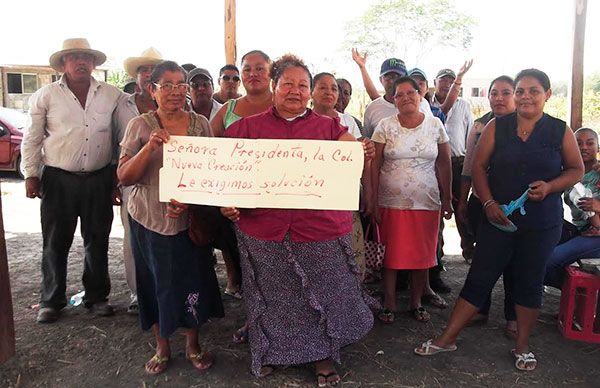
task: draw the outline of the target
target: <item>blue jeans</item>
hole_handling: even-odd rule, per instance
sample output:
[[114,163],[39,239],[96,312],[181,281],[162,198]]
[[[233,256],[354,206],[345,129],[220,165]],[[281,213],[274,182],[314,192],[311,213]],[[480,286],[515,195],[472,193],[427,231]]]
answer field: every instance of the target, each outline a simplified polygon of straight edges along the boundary
[[564,281],[565,268],[579,259],[590,258],[596,258],[600,257],[600,237],[590,237],[578,236],[560,245],[556,246],[547,262],[544,284],[550,286],[560,289]]

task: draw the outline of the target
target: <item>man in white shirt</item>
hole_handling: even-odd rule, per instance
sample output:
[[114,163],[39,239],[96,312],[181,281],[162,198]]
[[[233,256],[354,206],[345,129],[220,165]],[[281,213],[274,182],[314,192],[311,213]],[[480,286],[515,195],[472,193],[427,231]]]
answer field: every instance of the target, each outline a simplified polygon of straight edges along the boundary
[[83,282],[85,293],[83,300],[86,307],[97,315],[106,316],[114,314],[113,308],[107,303],[110,290],[110,282],[108,270],[108,240],[113,217],[112,204],[117,201],[116,178],[115,174],[117,134],[113,121],[113,115],[119,100],[125,94],[118,89],[103,82],[96,81],[91,75],[93,69],[105,61],[107,57],[100,51],[92,50],[86,39],[66,39],[63,44],[63,49],[53,54],[49,61],[52,68],[65,74],[59,80],[38,90],[30,99],[31,124],[23,139],[23,160],[25,171],[26,196],[30,198],[41,197],[41,218],[43,241],[42,264],[42,284],[38,322],[47,323],[56,321],[62,308],[67,304],[66,293],[67,258],[79,217],[85,252]]
[[[397,78],[407,76],[407,71],[404,63],[401,59],[393,58],[388,58],[382,64],[379,79],[385,91],[384,95],[372,101],[367,107],[365,111],[362,132],[364,137],[370,138],[373,133],[376,126],[383,119],[398,114],[398,111],[394,104],[394,97],[395,91],[393,87],[394,82]],[[421,99],[421,104],[418,110],[431,117],[432,113],[427,102]]]
[[222,105],[213,98],[213,80],[208,70],[201,68],[195,68],[187,75],[187,80],[190,85],[191,107],[194,112],[203,115],[209,122],[214,117]]
[[[466,139],[469,131],[473,124],[473,120],[469,103],[465,100],[461,98],[457,98],[447,114],[445,124],[450,141],[452,161],[452,203],[455,210],[460,196],[460,181],[466,148]],[[431,104],[436,107],[441,107],[453,86],[460,87],[460,83],[455,82],[457,75],[450,69],[442,69],[438,73],[434,81],[435,87],[435,92]],[[461,238],[461,246],[465,259],[471,256],[474,249],[474,240],[472,235],[468,231],[467,225],[464,224],[455,217],[457,228]],[[431,287],[437,292],[450,292],[449,287],[443,283],[439,277],[439,273],[442,268],[441,263],[436,270],[430,270],[430,277]],[[443,239],[439,238],[438,262],[441,260],[443,244]],[[440,238],[442,233],[442,228],[440,228]]]

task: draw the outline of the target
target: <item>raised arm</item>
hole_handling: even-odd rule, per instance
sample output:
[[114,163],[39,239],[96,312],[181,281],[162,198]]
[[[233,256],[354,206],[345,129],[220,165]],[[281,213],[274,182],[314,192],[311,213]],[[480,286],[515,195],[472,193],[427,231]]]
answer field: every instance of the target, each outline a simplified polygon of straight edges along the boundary
[[472,59],[466,61],[458,72],[453,84],[444,102],[440,107],[444,114],[448,114],[448,113],[458,98],[460,91],[462,83],[462,79],[464,75],[472,66],[473,61]]
[[366,52],[362,57],[356,48],[352,48],[352,58],[359,67],[361,74],[364,86],[371,100],[374,100],[380,97],[379,93],[367,71],[366,66],[366,62],[368,54]]

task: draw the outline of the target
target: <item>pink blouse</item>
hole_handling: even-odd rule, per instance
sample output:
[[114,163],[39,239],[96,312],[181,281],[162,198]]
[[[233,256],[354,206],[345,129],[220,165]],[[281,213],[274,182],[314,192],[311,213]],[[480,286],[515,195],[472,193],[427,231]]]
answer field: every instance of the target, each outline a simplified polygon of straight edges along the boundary
[[[352,228],[352,217],[349,211],[291,209],[279,209],[260,208],[256,209],[241,209],[238,224],[241,231],[255,238],[270,241],[282,241],[288,232],[292,241],[303,242],[325,241],[334,239],[351,232]],[[225,133],[225,137],[256,139],[283,139],[336,140],[348,130],[337,121],[329,117],[319,115],[308,109],[305,114],[289,121],[281,117],[273,107],[263,113],[243,118],[229,126]]]

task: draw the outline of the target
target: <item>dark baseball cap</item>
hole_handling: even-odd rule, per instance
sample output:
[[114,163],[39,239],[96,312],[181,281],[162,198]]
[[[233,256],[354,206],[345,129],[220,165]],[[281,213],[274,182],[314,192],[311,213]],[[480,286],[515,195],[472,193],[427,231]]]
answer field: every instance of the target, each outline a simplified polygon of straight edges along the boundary
[[383,76],[388,73],[392,72],[396,72],[401,76],[406,76],[407,72],[405,64],[401,59],[393,58],[388,58],[382,63],[381,67],[380,76]]
[[208,70],[201,68],[195,68],[188,73],[187,80],[188,83],[192,81],[196,76],[200,75],[206,78],[212,83],[213,79]]
[[408,75],[409,77],[418,76],[422,78],[423,80],[427,81],[427,77],[424,71],[418,68],[414,68],[410,70],[409,69]]
[[456,75],[454,71],[446,68],[447,69],[443,69],[438,72],[436,78],[441,78],[447,76],[449,76],[453,78],[454,79],[456,79]]

